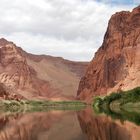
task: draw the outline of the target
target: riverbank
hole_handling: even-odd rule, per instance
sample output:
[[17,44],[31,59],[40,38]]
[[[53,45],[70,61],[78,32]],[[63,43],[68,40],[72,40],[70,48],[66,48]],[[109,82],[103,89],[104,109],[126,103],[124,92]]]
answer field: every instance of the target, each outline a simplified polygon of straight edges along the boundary
[[121,119],[119,120],[123,121],[127,120],[133,122],[138,125],[140,125],[140,87],[138,87],[128,91],[122,91],[118,93],[113,93],[107,96],[103,97],[96,97],[93,102],[94,111],[99,114],[103,113],[109,116],[114,119]]
[[48,111],[52,109],[55,110],[78,110],[82,109],[86,107],[86,103],[79,101],[47,101],[49,100],[45,101],[41,101],[25,100],[18,101],[12,100],[1,100],[0,103],[0,111],[4,111],[17,112],[24,112],[41,111]]
[[122,91],[117,93],[113,93],[107,96],[103,97],[99,97],[99,96],[94,99],[93,104],[94,107],[107,108],[127,108],[128,106],[128,108],[132,107],[130,108],[134,107],[137,108],[135,107],[140,107],[140,87],[138,87],[131,90],[127,91]]

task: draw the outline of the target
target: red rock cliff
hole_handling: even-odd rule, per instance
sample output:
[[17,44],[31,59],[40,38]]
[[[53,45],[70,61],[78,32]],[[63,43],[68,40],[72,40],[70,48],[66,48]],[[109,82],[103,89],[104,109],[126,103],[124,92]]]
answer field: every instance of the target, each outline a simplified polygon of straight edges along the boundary
[[19,47],[18,47],[12,42],[7,41],[7,40],[3,38],[1,39],[0,40],[0,86],[1,84],[0,89],[1,90],[0,94],[0,98],[11,99],[23,98],[30,99],[43,99],[62,100],[66,100],[75,99],[75,96],[77,92],[78,86],[80,79],[84,74],[88,63],[79,62],[75,62],[69,61],[59,57],[55,57],[43,55],[36,55],[30,54],[26,52]]
[[79,86],[78,94],[78,98],[82,99],[86,99],[88,100],[92,98],[93,96],[107,94],[113,91],[126,90],[131,89],[135,87],[140,86],[140,6],[132,10],[132,12],[126,11],[119,12],[113,15],[110,20],[108,26],[107,30],[105,34],[103,44],[98,50],[93,59],[88,67],[88,69],[85,75],[81,80]]
[[6,40],[2,38],[1,40],[0,38],[0,82],[3,83],[10,88],[23,88],[29,86],[31,81],[30,70],[27,64],[27,62],[26,60],[19,51],[15,44],[13,42],[9,42]]

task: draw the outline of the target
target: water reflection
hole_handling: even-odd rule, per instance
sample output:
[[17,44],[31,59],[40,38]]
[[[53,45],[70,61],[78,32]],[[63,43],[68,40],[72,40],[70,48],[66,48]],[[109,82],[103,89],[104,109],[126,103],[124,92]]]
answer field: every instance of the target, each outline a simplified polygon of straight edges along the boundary
[[[80,111],[57,111],[41,112],[13,114],[0,114],[0,140],[140,140],[140,126],[136,125],[135,123],[120,119],[115,118],[115,120],[112,120],[110,116],[100,115],[96,115],[93,111],[92,109],[88,108],[87,109]],[[131,114],[132,119],[133,115]]]
[[[123,110],[116,110],[116,112],[111,112],[107,111],[106,114],[96,115],[90,110],[92,109],[87,109],[78,113],[78,117],[83,133],[87,134],[88,138],[88,140],[140,140],[140,118],[140,112],[137,112],[140,110],[138,110],[130,109],[129,111]],[[131,111],[133,110],[133,112]]]
[[40,112],[33,113],[19,114],[1,115],[0,122],[0,140],[57,140],[86,140],[86,138],[82,133],[81,129],[77,120],[77,116],[75,112],[55,111],[51,111],[46,113]]
[[[0,123],[1,129],[0,136],[0,140],[38,140],[38,137],[40,137],[40,134],[48,131],[52,123],[53,122],[57,121],[57,120],[59,116],[57,118],[53,118],[50,114],[37,113],[33,113],[31,114],[16,114],[3,116],[3,119],[2,117]],[[48,120],[50,121],[45,121]]]
[[108,117],[109,116],[114,120],[120,120],[122,122],[128,121],[137,124],[135,125],[140,125],[140,112],[139,108],[135,108],[131,109],[133,108],[126,109],[128,110],[121,108],[112,109],[108,108],[104,108],[106,109],[101,109],[97,110],[101,113],[105,113]]
[[92,115],[92,113],[90,109],[88,109],[78,113],[78,117],[80,124],[81,127],[83,131],[83,133],[87,134],[88,138],[88,140],[129,140],[131,139],[131,135],[130,135],[129,131],[124,128],[120,126],[116,123],[111,120],[111,119],[105,116],[98,116]]

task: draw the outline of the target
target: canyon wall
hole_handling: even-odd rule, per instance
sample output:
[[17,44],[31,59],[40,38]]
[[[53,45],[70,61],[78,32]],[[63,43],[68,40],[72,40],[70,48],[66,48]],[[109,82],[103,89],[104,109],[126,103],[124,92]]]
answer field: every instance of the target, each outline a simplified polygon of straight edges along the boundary
[[21,98],[30,99],[39,99],[62,100],[66,100],[75,99],[80,79],[84,74],[87,67],[88,63],[84,62],[75,62],[63,59],[63,58],[44,55],[36,55],[30,54],[26,52],[12,42],[10,42],[3,38],[1,38],[0,41],[0,84],[4,92],[2,94],[0,91],[0,98],[9,99],[23,99]]
[[140,86],[140,6],[132,10],[132,12],[126,11],[119,12],[114,14],[109,21],[107,30],[104,37],[103,43],[96,53],[93,59],[90,63],[87,70],[85,75],[81,80],[79,86],[78,95],[77,93],[78,99],[84,100],[91,101],[92,97],[98,95],[105,95],[115,91],[116,92],[122,90],[127,90]]

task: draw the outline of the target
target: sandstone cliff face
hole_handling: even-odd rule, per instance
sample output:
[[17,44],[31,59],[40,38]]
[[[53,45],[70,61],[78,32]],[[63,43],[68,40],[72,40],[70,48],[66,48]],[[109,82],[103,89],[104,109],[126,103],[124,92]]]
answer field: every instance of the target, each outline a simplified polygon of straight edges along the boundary
[[135,87],[140,86],[140,6],[135,8],[132,12],[127,11],[119,12],[113,15],[110,20],[108,26],[106,34],[105,34],[103,43],[95,55],[89,66],[87,71],[85,75],[81,80],[79,87],[78,93],[78,97],[81,99],[86,99],[88,100],[97,95],[102,95],[110,93],[114,91],[125,90],[131,89]]
[[26,59],[22,55],[18,50],[18,49],[15,44],[4,39],[0,39],[0,82],[11,88],[25,88],[23,87],[29,86],[31,80],[29,67],[28,67]]
[[75,96],[78,88],[78,84],[80,80],[80,79],[84,74],[88,63],[74,62],[66,60],[62,58],[43,55],[36,55],[30,54],[26,52],[19,47],[18,47],[12,42],[10,42],[2,38],[1,40],[0,38],[0,83],[1,83],[9,90],[7,96],[0,96],[1,97],[7,99],[15,98],[20,97],[28,99],[50,99],[59,100],[74,99]]

